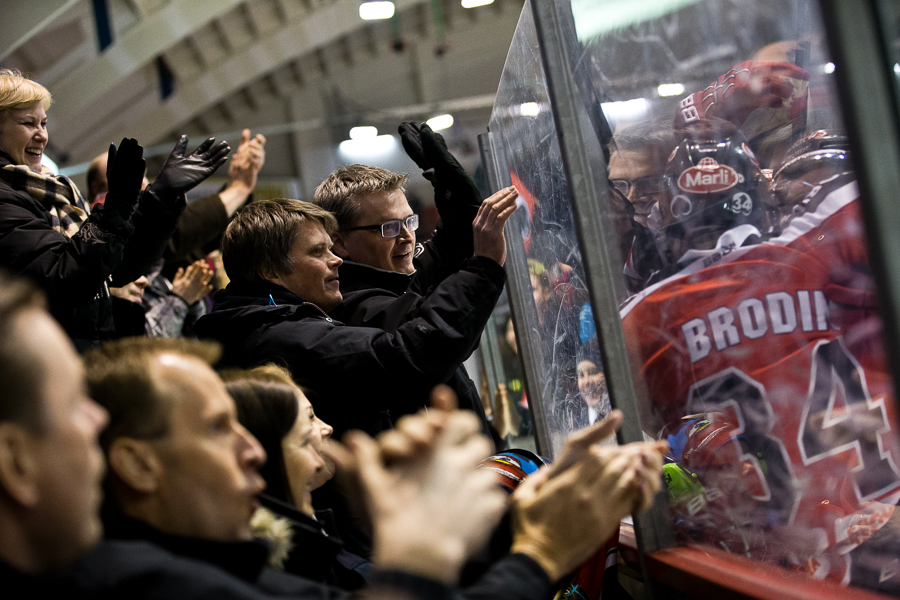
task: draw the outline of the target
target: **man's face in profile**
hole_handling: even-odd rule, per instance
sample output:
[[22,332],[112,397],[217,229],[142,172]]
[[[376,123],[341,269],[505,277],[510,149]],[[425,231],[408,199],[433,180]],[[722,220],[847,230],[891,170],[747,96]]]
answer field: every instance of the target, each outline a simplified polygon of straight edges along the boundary
[[338,267],[344,262],[332,252],[332,239],[321,224],[314,220],[306,219],[298,225],[298,231],[290,254],[291,272],[270,277],[266,279],[281,286],[305,300],[313,303],[326,312],[330,311],[337,307],[342,300],[338,276]]
[[189,537],[227,541],[251,538],[250,519],[259,505],[258,496],[266,486],[258,471],[265,461],[265,453],[258,441],[238,422],[234,404],[217,374],[201,359],[166,352],[155,357],[159,392],[170,399],[169,432],[163,438],[149,442],[161,466],[155,484],[156,499],[161,509],[158,521],[150,524],[167,533]]
[[34,493],[29,507],[28,515],[35,538],[40,540],[42,557],[48,567],[65,564],[79,557],[99,541],[102,531],[99,510],[102,498],[101,484],[105,466],[103,455],[98,443],[98,435],[109,419],[106,411],[86,396],[82,363],[70,341],[53,319],[42,311],[37,309],[24,312],[18,319],[14,328],[21,350],[35,369],[39,386],[38,395],[42,403],[42,431],[27,433],[28,449],[34,471]]

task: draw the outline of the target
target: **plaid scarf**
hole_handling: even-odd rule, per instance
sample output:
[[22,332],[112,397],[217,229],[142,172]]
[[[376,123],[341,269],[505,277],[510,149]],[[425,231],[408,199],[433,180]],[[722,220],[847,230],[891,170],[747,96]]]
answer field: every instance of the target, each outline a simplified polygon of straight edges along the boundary
[[76,234],[90,214],[89,206],[74,184],[68,177],[38,174],[26,166],[16,165],[7,165],[0,168],[0,180],[17,190],[24,190],[51,215],[52,228],[69,238]]

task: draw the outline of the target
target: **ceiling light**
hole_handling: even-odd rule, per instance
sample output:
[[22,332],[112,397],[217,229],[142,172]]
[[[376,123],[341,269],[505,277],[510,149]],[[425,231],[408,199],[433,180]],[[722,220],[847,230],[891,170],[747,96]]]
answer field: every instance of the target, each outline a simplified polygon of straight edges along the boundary
[[359,16],[364,20],[389,19],[394,15],[395,7],[393,1],[364,1],[359,4]]
[[426,121],[426,123],[431,129],[436,131],[448,128],[452,126],[454,122],[453,116],[449,114],[439,115]]
[[534,102],[527,102],[519,105],[519,114],[523,116],[536,116],[540,114],[540,107],[538,103]]
[[376,156],[387,155],[396,150],[397,143],[393,135],[386,134],[370,138],[364,139],[352,139],[343,141],[339,145],[339,150],[344,158],[357,161],[361,161],[370,159]]
[[684,93],[685,89],[684,85],[679,83],[669,83],[665,84],[660,84],[658,87],[658,95],[661,97],[678,96]]
[[605,102],[601,104],[604,113],[607,118],[614,121],[637,121],[646,118],[649,113],[649,102],[643,98],[638,98],[629,100],[609,102]]
[[464,8],[472,8],[492,4],[494,0],[462,0],[461,5]]
[[824,65],[823,69],[824,73],[829,74],[834,73],[835,69],[835,65],[833,62],[829,62]]
[[373,126],[359,126],[351,128],[349,135],[351,140],[363,140],[375,138],[378,134],[377,128]]

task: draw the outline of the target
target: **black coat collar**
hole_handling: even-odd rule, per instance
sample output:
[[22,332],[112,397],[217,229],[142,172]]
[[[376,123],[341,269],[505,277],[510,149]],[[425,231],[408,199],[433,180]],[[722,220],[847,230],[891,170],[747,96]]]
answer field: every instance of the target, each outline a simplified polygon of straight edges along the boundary
[[408,274],[385,270],[350,261],[345,261],[339,268],[340,288],[342,293],[378,288],[387,290],[398,295],[405,293],[411,285],[415,277],[415,273]]
[[210,563],[245,581],[255,583],[266,566],[269,554],[269,545],[261,540],[236,541],[230,542],[186,537],[164,533],[147,524],[118,513],[104,515],[105,536],[110,539],[127,540],[145,540],[178,555]]

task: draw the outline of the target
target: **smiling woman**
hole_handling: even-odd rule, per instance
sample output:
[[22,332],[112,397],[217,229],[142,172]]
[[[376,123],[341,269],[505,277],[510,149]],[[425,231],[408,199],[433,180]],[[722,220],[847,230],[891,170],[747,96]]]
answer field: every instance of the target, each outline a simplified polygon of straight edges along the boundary
[[[304,391],[293,382],[290,372],[272,363],[247,370],[227,370],[219,373],[236,405],[239,420],[261,443],[268,457],[260,472],[268,485],[260,499],[264,508],[288,524],[292,544],[277,565],[288,572],[351,590],[362,586],[369,562],[345,550],[336,530],[330,510],[314,512],[310,492],[324,485],[334,474],[335,465],[323,454],[324,446],[333,429],[317,417]],[[253,521],[259,528],[257,534],[274,539],[278,548],[278,530],[259,514]]]
[[49,140],[47,111],[51,104],[51,95],[45,87],[13,70],[0,68],[0,267],[33,278],[47,293],[50,310],[81,351],[115,335],[108,281],[119,287],[140,278],[161,255],[185,206],[184,193],[213,173],[226,159],[229,147],[209,139],[190,155],[185,155],[187,137],[181,139],[166,162],[157,180],[141,193],[145,164],[142,147],[133,139],[123,139],[119,146],[110,145],[107,173],[109,189],[104,206],[93,212],[76,186],[65,176],[55,176],[42,168],[41,161]]
[[13,89],[5,89],[0,97],[0,105],[5,107],[0,116],[0,147],[11,156],[15,164],[27,166],[34,171],[40,174],[43,151],[48,141],[46,111],[52,102],[50,93],[41,85],[23,78],[22,84]]

